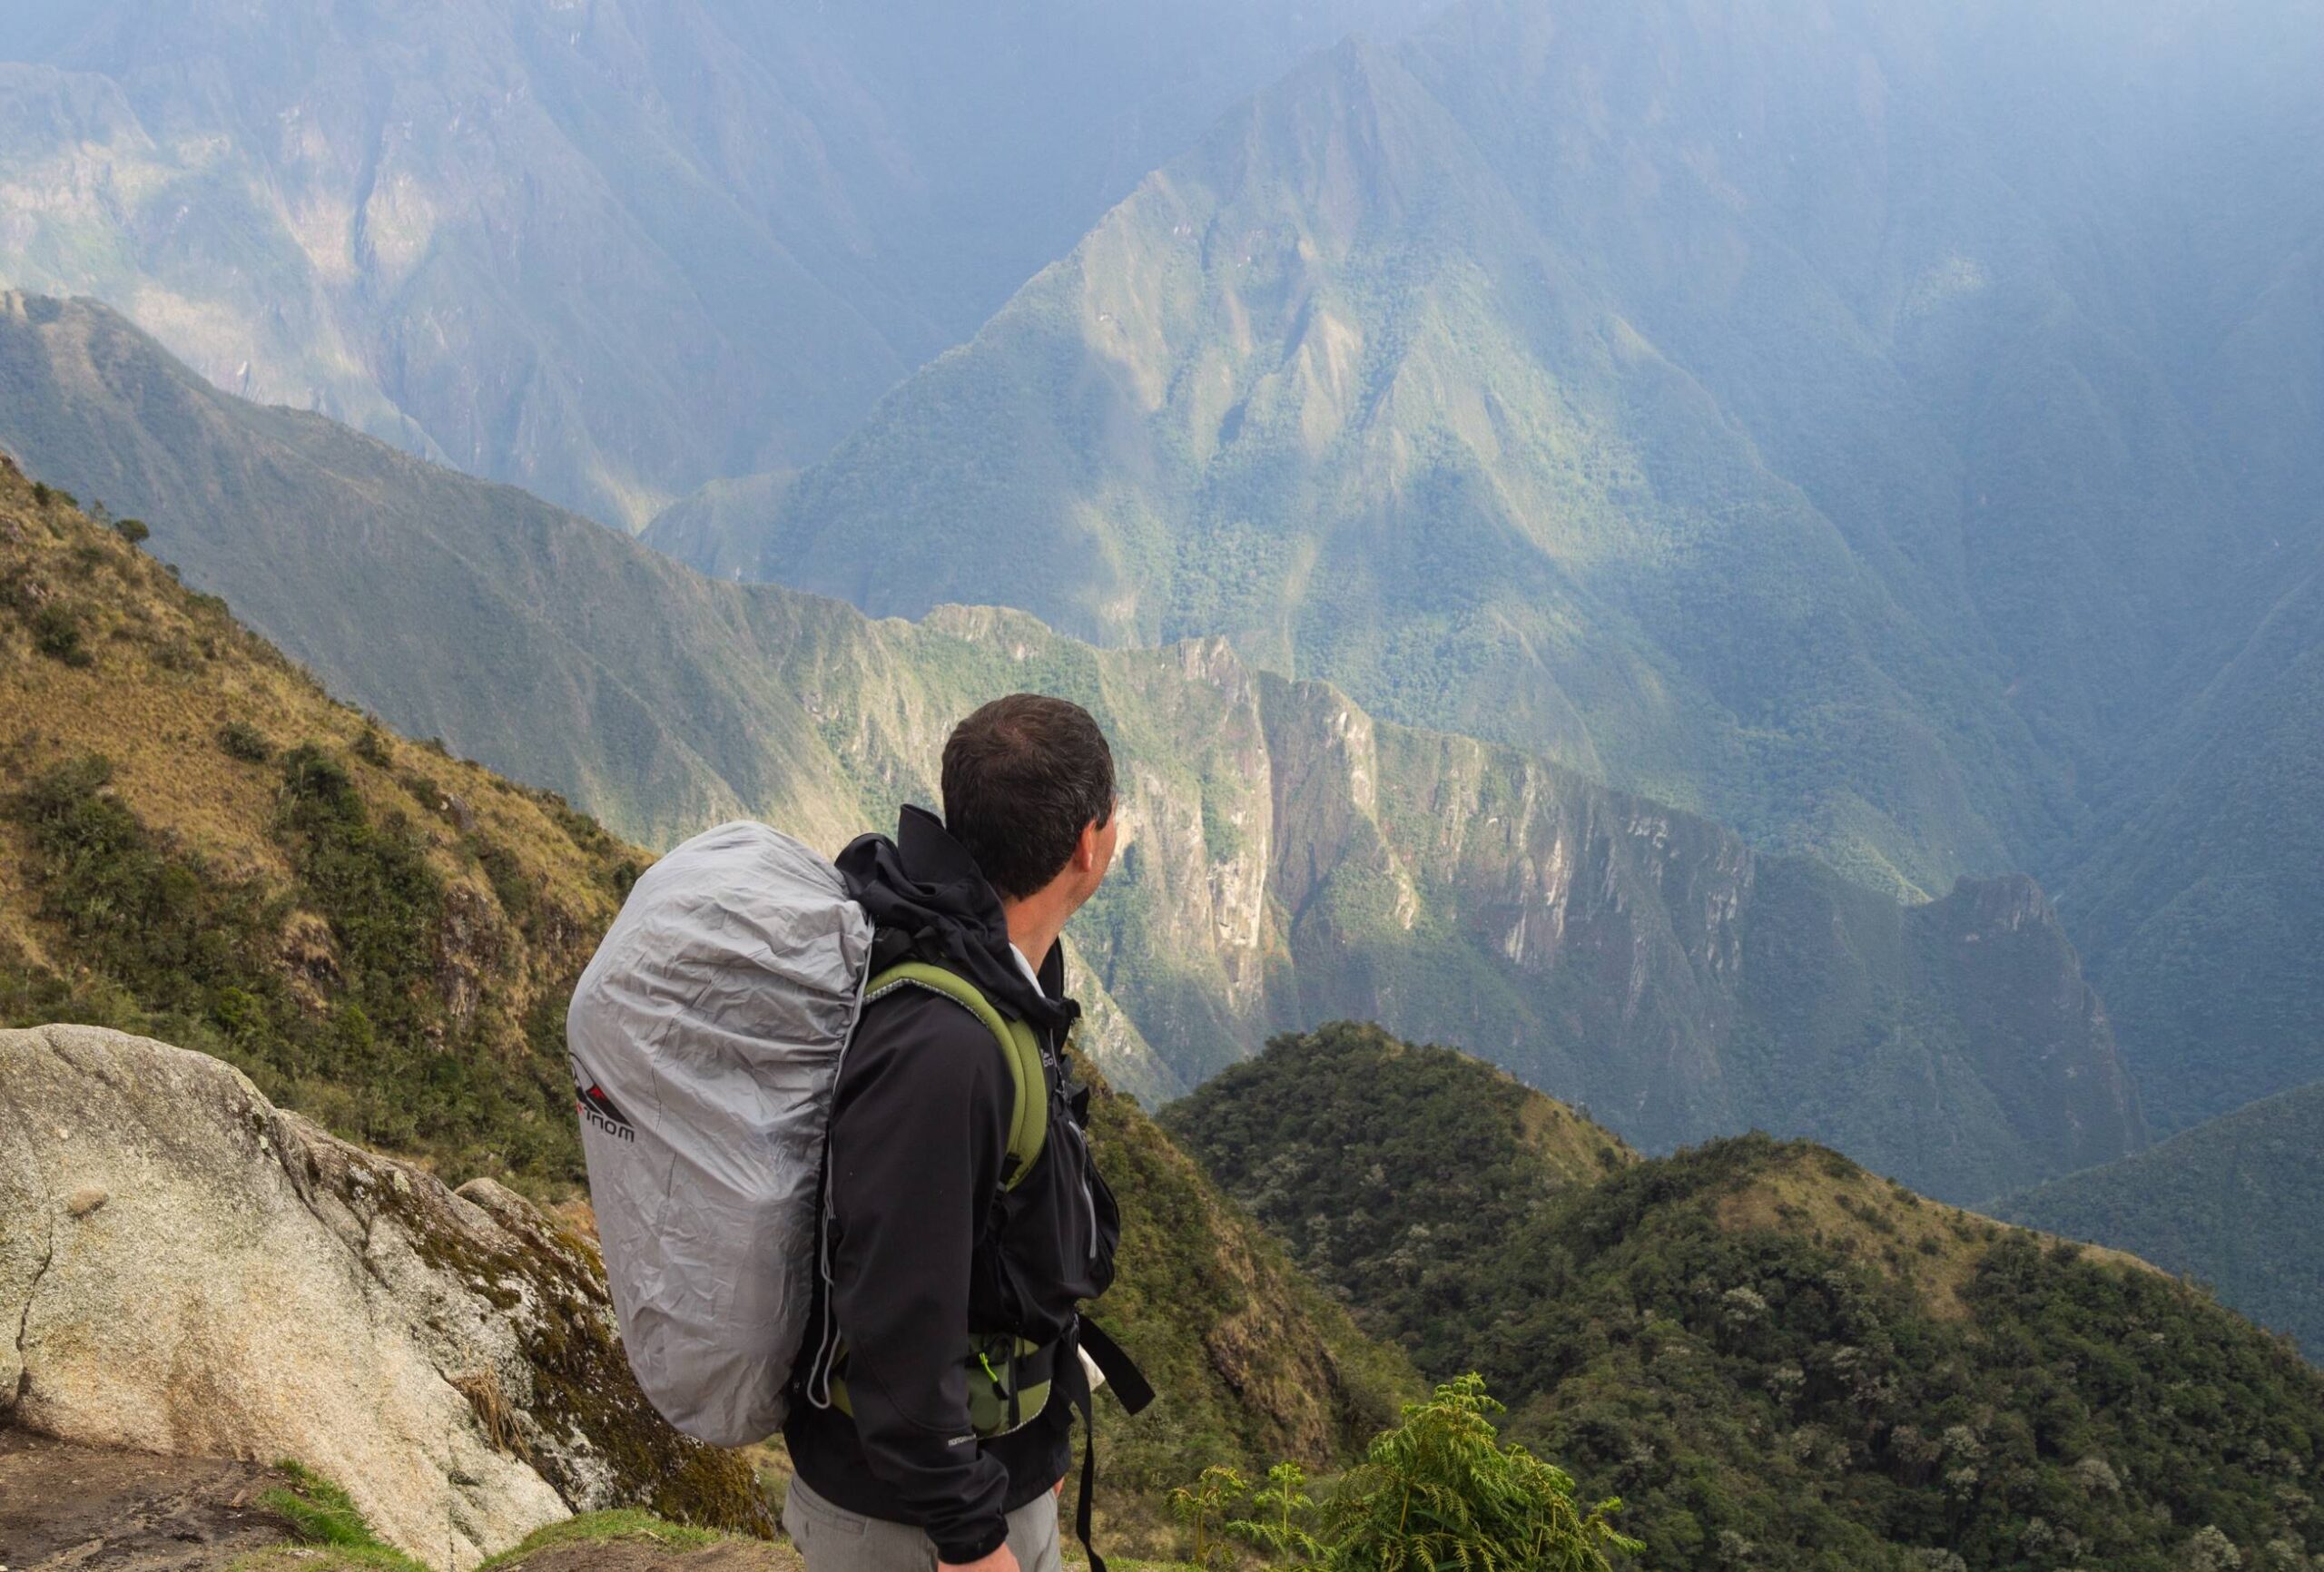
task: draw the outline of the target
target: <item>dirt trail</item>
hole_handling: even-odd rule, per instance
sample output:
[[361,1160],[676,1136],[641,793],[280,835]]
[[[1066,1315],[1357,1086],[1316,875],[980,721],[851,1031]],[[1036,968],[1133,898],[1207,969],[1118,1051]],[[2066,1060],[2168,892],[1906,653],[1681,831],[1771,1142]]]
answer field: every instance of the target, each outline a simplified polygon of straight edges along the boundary
[[273,1469],[253,1463],[163,1457],[67,1445],[0,1425],[0,1567],[11,1572],[85,1567],[111,1572],[215,1572],[242,1554],[285,1542],[288,1529],[280,1518],[257,1505],[259,1497],[285,1479]]
[[[290,1482],[274,1469],[249,1462],[178,1458],[80,1447],[31,1435],[0,1422],[0,1572],[222,1572],[251,1553],[280,1547],[281,1553],[253,1562],[254,1572],[298,1567],[318,1552],[293,1547],[286,1523],[257,1504],[267,1490]],[[508,1565],[503,1572],[803,1572],[800,1557],[789,1545],[736,1538],[694,1549],[676,1549],[633,1538],[551,1546]]]
[[701,1548],[679,1550],[632,1539],[552,1547],[526,1557],[507,1567],[505,1572],[802,1572],[803,1561],[790,1545],[740,1539],[724,1541]]

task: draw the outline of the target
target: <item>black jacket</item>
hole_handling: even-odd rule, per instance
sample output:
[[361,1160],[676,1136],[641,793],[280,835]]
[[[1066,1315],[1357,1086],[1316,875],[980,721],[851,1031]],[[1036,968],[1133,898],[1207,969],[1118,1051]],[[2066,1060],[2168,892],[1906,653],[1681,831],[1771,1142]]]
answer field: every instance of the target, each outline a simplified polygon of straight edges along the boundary
[[798,1474],[812,1489],[846,1510],[923,1528],[945,1561],[974,1560],[1006,1539],[1005,1514],[1053,1487],[1068,1470],[1071,1410],[1060,1397],[1024,1429],[980,1443],[970,1433],[965,1357],[970,1331],[1012,1331],[1039,1342],[1064,1341],[1057,1357],[1069,1360],[1078,1302],[1099,1295],[1110,1282],[1119,1214],[1089,1158],[1083,1130],[1088,1093],[1071,1083],[1060,1049],[1078,1008],[1063,996],[1061,954],[1043,957],[1038,990],[1014,961],[998,894],[932,814],[905,808],[895,840],[866,835],[841,854],[839,870],[879,930],[875,968],[914,958],[945,966],[971,980],[1003,1015],[1035,1025],[1043,1038],[1050,1123],[1041,1159],[1012,1191],[1000,1188],[1013,1095],[1009,1069],[990,1033],[957,1003],[911,988],[868,1005],[842,1062],[831,1126],[832,1302],[853,1418],[795,1395],[784,1434]]

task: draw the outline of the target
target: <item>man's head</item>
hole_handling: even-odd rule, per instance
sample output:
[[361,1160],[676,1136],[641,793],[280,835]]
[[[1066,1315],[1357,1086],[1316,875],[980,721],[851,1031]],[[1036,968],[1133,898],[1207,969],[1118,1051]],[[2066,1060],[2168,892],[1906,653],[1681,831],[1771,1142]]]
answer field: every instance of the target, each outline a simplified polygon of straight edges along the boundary
[[1064,898],[1068,913],[1093,894],[1110,864],[1118,831],[1113,758],[1106,739],[1088,712],[1066,700],[1019,693],[986,703],[957,726],[945,746],[940,771],[946,827],[973,857],[1006,902],[1021,902],[1047,894]]

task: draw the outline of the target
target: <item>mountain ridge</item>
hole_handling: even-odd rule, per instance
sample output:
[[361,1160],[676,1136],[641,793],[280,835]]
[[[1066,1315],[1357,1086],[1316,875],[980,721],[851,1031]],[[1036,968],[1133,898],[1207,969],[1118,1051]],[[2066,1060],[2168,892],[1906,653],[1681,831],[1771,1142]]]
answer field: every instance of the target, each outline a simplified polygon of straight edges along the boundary
[[1354,25],[1399,30],[1421,12],[1417,0],[1243,5],[1177,0],[1098,19],[1059,3],[981,18],[918,0],[872,10],[710,0],[543,9],[505,0],[412,6],[191,4],[159,12],[129,1],[18,0],[1,9],[0,143],[14,177],[0,185],[0,283],[107,295],[223,388],[331,414],[377,436],[635,529],[704,481],[812,458],[902,373],[955,340],[1187,132],[1282,64]]
[[2096,1240],[2209,1283],[2223,1301],[2253,1320],[2296,1339],[2312,1361],[2324,1356],[2324,1309],[2316,1285],[2324,1279],[2324,1244],[2312,1231],[2324,1198],[2313,1156],[2324,1130],[2324,1082],[2266,1098],[2175,1134],[2141,1154],[1994,1200],[1990,1208],[1997,1216],[2056,1233]]
[[[917,624],[876,620],[793,591],[705,580],[606,528],[408,458],[313,417],[253,408],[208,388],[102,308],[14,298],[0,307],[0,439],[45,472],[150,521],[155,547],[392,723],[559,788],[626,832],[664,844],[715,818],[761,816],[832,850],[902,799],[934,800],[936,755],[953,719],[995,693],[1032,686],[1087,702],[1110,729],[1121,760],[1126,834],[1120,870],[1068,937],[1094,1024],[1092,1056],[1119,1086],[1157,1103],[1261,1045],[1271,1033],[1339,1016],[1375,1016],[1411,1034],[1465,1041],[1594,1107],[1650,1146],[1758,1124],[1826,1135],[1948,1194],[1974,1198],[2133,1149],[2144,1139],[2135,1098],[2047,906],[2021,888],[1989,923],[1977,889],[1914,909],[1803,860],[1758,853],[1728,831],[1508,749],[1380,722],[1331,687],[1256,672],[1222,640],[1156,650],[1098,650],[1062,638],[1020,613],[954,607]],[[1956,959],[1977,944],[2024,963],[1996,1014]]]
[[[2200,1566],[2299,1568],[2324,1543],[2314,1490],[2324,1378],[2291,1348],[2139,1259],[2014,1228],[1927,1199],[1823,1147],[1751,1135],[1641,1159],[1465,1054],[1399,1043],[1375,1027],[1342,1024],[1283,1037],[1163,1112],[1163,1120],[1309,1269],[1345,1295],[1364,1326],[1408,1349],[1426,1377],[1478,1369],[1510,1406],[1509,1432],[1573,1474],[1581,1499],[1620,1495],[1622,1530],[1646,1539],[1645,1565],[1692,1571],[1764,1564],[1822,1572],[1983,1572],[2093,1565],[2145,1572]],[[1528,1112],[1586,1136],[1542,1151],[1524,1139]]]

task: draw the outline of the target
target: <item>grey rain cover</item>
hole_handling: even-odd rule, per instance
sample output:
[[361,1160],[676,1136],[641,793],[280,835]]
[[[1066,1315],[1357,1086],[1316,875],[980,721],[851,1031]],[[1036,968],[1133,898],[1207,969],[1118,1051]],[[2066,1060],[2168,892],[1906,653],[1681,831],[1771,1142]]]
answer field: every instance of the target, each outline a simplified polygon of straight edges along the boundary
[[827,859],[763,824],[734,821],[689,840],[641,876],[581,978],[568,1009],[567,1032],[591,1194],[621,1335],[635,1378],[655,1407],[679,1430],[715,1445],[747,1445],[775,1431],[785,1415],[787,1380],[807,1327],[815,1261],[821,1156],[839,1060],[855,1023],[873,933]]

